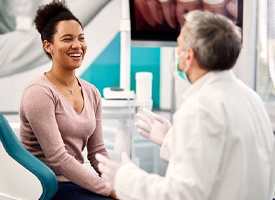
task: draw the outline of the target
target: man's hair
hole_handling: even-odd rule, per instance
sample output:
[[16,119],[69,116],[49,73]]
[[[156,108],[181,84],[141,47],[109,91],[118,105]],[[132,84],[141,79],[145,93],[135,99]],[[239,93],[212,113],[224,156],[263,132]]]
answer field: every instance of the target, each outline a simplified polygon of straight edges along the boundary
[[[41,38],[42,42],[45,40],[52,43],[53,41],[53,36],[57,31],[57,25],[60,21],[69,20],[74,20],[78,22],[82,28],[83,28],[81,23],[78,18],[76,18],[67,6],[64,0],[58,1],[60,0],[53,0],[51,3],[40,6],[37,11],[36,14],[34,21],[36,28],[41,35]],[[51,58],[50,54],[44,50],[49,58]]]
[[185,48],[190,48],[194,49],[198,61],[201,67],[209,71],[218,70],[227,70],[232,68],[235,64],[241,50],[242,46],[241,33],[240,28],[235,25],[231,20],[222,15],[209,12],[196,10],[197,11],[192,11],[186,14],[185,18],[186,20],[185,24],[183,28],[184,30],[183,39]]

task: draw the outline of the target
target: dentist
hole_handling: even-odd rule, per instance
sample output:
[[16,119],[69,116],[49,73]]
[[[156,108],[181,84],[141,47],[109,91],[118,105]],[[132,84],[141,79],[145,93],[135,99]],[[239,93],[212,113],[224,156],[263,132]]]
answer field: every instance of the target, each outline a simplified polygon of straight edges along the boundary
[[138,114],[140,121],[136,125],[142,135],[161,146],[161,155],[169,161],[168,167],[164,177],[154,174],[150,174],[142,170],[132,163],[124,153],[122,156],[122,163],[115,163],[101,154],[96,155],[103,178],[108,181],[109,185],[113,186],[119,199],[142,200],[191,200],[245,200],[252,199],[256,200],[271,199],[274,193],[275,173],[274,169],[275,149],[275,143],[270,119],[262,101],[259,96],[236,77],[231,70],[235,64],[242,47],[240,29],[224,16],[204,11],[190,11],[185,18],[186,22],[182,28],[177,40],[179,61],[178,69],[184,73],[192,85],[188,89],[182,96],[183,102],[174,115],[173,131],[169,122],[161,117],[149,111]]

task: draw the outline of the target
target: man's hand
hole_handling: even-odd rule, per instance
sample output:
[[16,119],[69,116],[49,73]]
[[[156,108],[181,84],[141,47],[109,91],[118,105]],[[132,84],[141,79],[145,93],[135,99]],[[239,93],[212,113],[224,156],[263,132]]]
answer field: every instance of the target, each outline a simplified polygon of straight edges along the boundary
[[144,110],[136,115],[139,120],[139,121],[135,123],[135,125],[138,129],[138,133],[144,137],[161,146],[164,138],[169,129],[172,128],[171,123],[166,119],[154,113],[147,109],[142,109]]

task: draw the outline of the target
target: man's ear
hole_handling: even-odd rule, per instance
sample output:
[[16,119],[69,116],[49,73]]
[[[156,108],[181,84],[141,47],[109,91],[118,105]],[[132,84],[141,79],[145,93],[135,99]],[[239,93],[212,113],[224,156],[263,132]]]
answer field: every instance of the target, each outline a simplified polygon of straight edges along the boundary
[[51,43],[46,40],[44,40],[43,43],[44,50],[50,54],[52,53]]
[[192,66],[192,65],[194,62],[196,58],[196,55],[194,49],[190,48],[186,49],[186,55],[185,53],[186,57],[186,65],[191,66]]

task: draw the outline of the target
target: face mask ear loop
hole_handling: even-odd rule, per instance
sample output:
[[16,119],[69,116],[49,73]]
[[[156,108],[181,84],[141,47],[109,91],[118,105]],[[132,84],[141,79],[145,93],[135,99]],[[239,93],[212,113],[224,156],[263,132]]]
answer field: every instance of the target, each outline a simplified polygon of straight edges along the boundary
[[190,67],[190,65],[187,65],[183,71],[185,74],[187,72]]
[[[177,69],[181,71],[179,68],[180,59],[183,55],[184,57],[184,53],[186,49],[187,48],[183,49],[183,51],[181,51],[181,53],[177,56],[176,60],[177,58]],[[186,66],[187,70],[185,71],[185,70],[184,68],[183,72],[186,72],[189,68],[190,66],[187,68]]]

